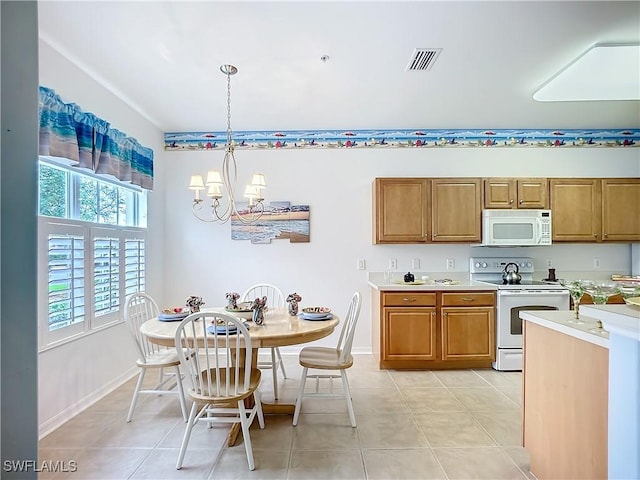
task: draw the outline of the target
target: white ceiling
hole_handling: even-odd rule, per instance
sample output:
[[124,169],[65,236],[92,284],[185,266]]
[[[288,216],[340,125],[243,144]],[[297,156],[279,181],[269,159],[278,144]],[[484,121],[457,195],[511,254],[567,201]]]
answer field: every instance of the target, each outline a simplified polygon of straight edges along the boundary
[[[226,129],[226,77],[218,70],[222,63],[234,63],[240,72],[232,78],[232,126],[234,130],[440,128],[640,128],[640,101],[627,101],[538,103],[531,97],[537,88],[594,44],[640,42],[640,2],[588,1],[584,2],[388,1],[193,2],[39,1],[39,26],[41,38],[139,111],[163,131],[213,131]],[[443,48],[431,71],[409,72],[405,70],[415,48]]]

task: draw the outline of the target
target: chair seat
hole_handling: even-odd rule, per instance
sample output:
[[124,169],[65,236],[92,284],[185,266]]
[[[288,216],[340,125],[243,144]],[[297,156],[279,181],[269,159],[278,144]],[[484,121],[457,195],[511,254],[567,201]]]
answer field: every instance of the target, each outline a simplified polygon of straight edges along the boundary
[[146,361],[139,359],[137,361],[137,366],[143,368],[161,368],[181,365],[175,349],[164,349],[155,352],[149,355]]
[[[261,379],[261,370],[252,367],[250,377],[250,382],[247,390],[236,394],[232,394],[225,396],[212,396],[207,394],[207,392],[189,390],[189,395],[196,403],[203,404],[219,403],[224,404],[240,400],[251,396],[258,387]],[[211,375],[211,384],[215,386],[216,378],[216,373],[213,369],[208,372],[203,372],[202,379],[203,377],[202,385],[208,385],[209,379],[209,375]],[[219,380],[221,387],[225,385],[227,381],[225,370],[220,370]],[[235,374],[235,370],[229,370],[229,385],[236,385]],[[239,369],[239,375],[241,379],[244,375],[245,369]],[[239,380],[238,384],[242,384]]]
[[299,358],[299,362],[301,366],[309,368],[338,370],[350,368],[353,364],[353,358],[351,354],[348,355],[343,364],[339,362],[340,351],[334,348],[324,347],[305,347],[300,351]]

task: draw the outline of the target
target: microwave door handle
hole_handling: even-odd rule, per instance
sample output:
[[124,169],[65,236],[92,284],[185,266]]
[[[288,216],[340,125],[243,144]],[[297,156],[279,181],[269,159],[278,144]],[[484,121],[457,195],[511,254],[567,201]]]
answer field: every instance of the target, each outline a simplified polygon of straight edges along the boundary
[[536,224],[535,242],[536,244],[540,244],[542,240],[542,221],[541,219],[536,217],[536,219],[535,226]]

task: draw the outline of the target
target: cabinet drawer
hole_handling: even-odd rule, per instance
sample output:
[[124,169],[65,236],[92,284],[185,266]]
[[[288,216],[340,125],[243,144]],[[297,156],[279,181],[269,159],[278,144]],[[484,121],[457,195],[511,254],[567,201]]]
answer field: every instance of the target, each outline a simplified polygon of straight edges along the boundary
[[471,307],[480,306],[495,306],[495,292],[442,292],[442,306],[467,306]]
[[416,292],[385,292],[382,297],[382,302],[383,306],[436,306],[436,293]]

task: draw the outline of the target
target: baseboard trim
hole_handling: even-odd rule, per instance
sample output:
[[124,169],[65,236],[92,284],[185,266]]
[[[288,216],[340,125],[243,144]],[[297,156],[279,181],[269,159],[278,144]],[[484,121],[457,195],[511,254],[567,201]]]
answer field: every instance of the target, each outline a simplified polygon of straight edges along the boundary
[[125,383],[138,374],[139,369],[134,366],[99,389],[86,396],[82,399],[65,409],[53,417],[44,422],[39,425],[39,439],[43,438],[72,418],[88,408]]

